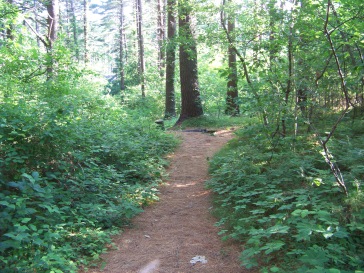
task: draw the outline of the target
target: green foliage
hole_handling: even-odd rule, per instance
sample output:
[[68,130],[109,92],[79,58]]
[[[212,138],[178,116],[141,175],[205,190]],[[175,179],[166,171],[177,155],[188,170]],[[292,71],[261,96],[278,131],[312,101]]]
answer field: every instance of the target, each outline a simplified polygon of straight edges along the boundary
[[3,97],[0,103],[0,272],[75,272],[80,265],[88,266],[92,260],[97,260],[100,253],[105,252],[105,244],[110,242],[110,235],[125,224],[146,205],[158,199],[157,187],[161,180],[166,162],[162,157],[177,144],[172,137],[157,129],[154,123],[155,110],[152,98],[148,100],[152,108],[144,101],[142,113],[133,109],[131,101],[123,107],[113,99],[100,96],[101,92],[94,92],[90,86],[96,87],[98,83],[87,80],[87,76],[79,79],[71,72],[67,79],[75,79],[73,83],[65,84],[61,77],[45,85],[32,82],[33,92],[27,94],[12,86],[16,92]]
[[233,141],[211,161],[211,172],[213,177],[207,184],[216,194],[215,214],[220,218],[218,224],[222,229],[220,233],[226,239],[231,238],[241,241],[245,246],[241,256],[242,264],[248,268],[262,266],[262,272],[358,272],[364,269],[364,245],[362,239],[364,235],[364,197],[362,191],[362,186],[364,179],[364,170],[362,166],[362,154],[364,139],[364,134],[358,134],[354,128],[362,128],[363,120],[355,120],[356,126],[351,126],[349,119],[335,138],[331,149],[345,177],[349,191],[348,198],[341,191],[320,154],[320,149],[313,136],[309,135],[303,137],[278,139],[267,138],[264,130],[256,126],[248,126],[237,133],[238,138]]
[[181,129],[190,128],[201,128],[218,129],[223,128],[240,127],[244,119],[246,123],[247,118],[245,117],[233,117],[225,115],[218,117],[206,115],[201,117],[191,118],[183,122],[180,126]]

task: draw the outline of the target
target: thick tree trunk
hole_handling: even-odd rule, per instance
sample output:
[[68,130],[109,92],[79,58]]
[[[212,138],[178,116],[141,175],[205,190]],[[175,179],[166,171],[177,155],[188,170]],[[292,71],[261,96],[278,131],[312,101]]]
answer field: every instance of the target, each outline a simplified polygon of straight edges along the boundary
[[122,93],[125,89],[125,85],[124,68],[124,49],[123,51],[124,45],[124,39],[123,41],[124,35],[124,28],[123,30],[124,24],[124,0],[120,0],[120,15],[119,19],[120,23],[119,28],[119,57],[120,61],[119,66],[120,72],[120,90]]
[[165,89],[166,93],[165,104],[165,118],[168,118],[176,116],[175,103],[175,88],[174,84],[175,76],[175,59],[176,43],[175,41],[176,23],[175,11],[176,7],[176,0],[167,0],[167,11],[168,15],[167,22],[167,26],[168,30],[167,31],[168,37],[166,49],[166,82]]
[[182,38],[179,51],[180,55],[180,71],[181,93],[182,100],[181,113],[177,124],[178,124],[189,118],[203,115],[202,105],[199,90],[197,60],[197,52],[196,43],[194,39],[191,23],[191,8],[189,3],[185,1],[184,5],[179,8],[179,33]]
[[144,50],[144,45],[142,27],[142,4],[141,0],[136,0],[136,15],[137,33],[138,45],[139,65],[139,71],[141,86],[142,97],[145,97],[145,71]]
[[59,20],[59,4],[58,0],[51,0],[47,5],[47,9],[48,15],[47,19],[48,27],[48,33],[47,37],[51,49],[53,46],[53,42],[57,39]]

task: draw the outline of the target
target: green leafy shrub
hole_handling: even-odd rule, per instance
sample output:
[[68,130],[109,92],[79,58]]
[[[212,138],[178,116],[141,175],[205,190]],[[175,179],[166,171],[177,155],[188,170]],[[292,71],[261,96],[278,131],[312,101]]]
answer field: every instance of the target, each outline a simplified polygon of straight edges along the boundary
[[[364,212],[362,188],[364,171],[361,164],[364,135],[350,135],[342,133],[335,138],[332,150],[346,179],[350,193],[347,198],[336,184],[333,176],[320,154],[320,148],[311,136],[297,138],[293,140],[288,138],[275,140],[266,137],[263,131],[259,132],[258,127],[248,127],[238,133],[238,137],[224,150],[211,161],[211,172],[213,177],[208,185],[216,194],[215,214],[220,218],[218,224],[222,229],[220,233],[226,239],[231,238],[244,242],[244,250],[241,255],[242,264],[248,268],[260,266],[263,272],[361,272],[364,268],[364,245],[362,239],[364,235]],[[350,128],[348,123],[345,128]]]
[[164,155],[172,150],[177,143],[172,136],[158,130],[154,124],[153,117],[145,118],[138,116],[136,110],[121,106],[115,100],[87,90],[90,86],[80,81],[73,89],[68,85],[62,86],[57,83],[48,85],[51,96],[39,85],[41,91],[4,98],[0,110],[0,272],[77,272],[77,268],[81,265],[87,266],[93,260],[97,260],[100,254],[105,251],[105,245],[110,242],[110,235],[116,232],[116,228],[124,225],[146,205],[158,199],[157,187],[161,180],[165,164]]

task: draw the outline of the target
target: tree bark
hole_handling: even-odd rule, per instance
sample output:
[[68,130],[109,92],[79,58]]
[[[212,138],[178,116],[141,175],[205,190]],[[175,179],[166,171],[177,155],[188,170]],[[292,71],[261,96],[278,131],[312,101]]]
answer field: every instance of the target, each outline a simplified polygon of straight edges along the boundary
[[[263,122],[265,126],[269,124],[268,119],[267,113],[260,97],[256,89],[254,88],[253,83],[250,77],[250,75],[245,57],[241,54],[235,45],[234,41],[229,32],[227,28],[224,19],[223,12],[222,10],[220,14],[221,24],[225,33],[230,46],[234,51],[242,66],[244,74],[245,79],[257,102],[258,106],[261,110]],[[225,2],[225,0],[223,0],[223,5]]]
[[[12,41],[13,39],[14,41],[13,26],[11,23],[6,29],[6,37],[7,39]],[[7,2],[9,5],[13,5],[14,1],[13,3],[13,0],[7,0]]]
[[285,137],[287,132],[286,127],[286,114],[289,101],[289,97],[292,91],[293,79],[293,50],[293,22],[290,27],[288,41],[288,57],[287,55],[288,63],[288,75],[287,84],[284,96],[283,116],[281,121],[282,123],[282,136]]
[[191,22],[191,15],[192,9],[190,3],[187,1],[179,6],[179,33],[181,37],[181,41],[179,49],[180,59],[180,71],[181,93],[182,102],[181,109],[181,113],[177,123],[178,124],[189,118],[196,117],[203,115],[203,110],[200,96],[198,80],[197,53],[196,42],[193,36],[193,32]]
[[142,97],[145,97],[145,71],[144,50],[144,45],[142,27],[142,4],[141,0],[136,0],[136,15],[137,33],[138,45],[139,65],[139,72],[141,85],[141,89]]
[[52,0],[46,5],[48,14],[47,20],[48,26],[48,34],[47,36],[50,48],[52,48],[54,42],[57,38],[59,21],[59,4],[58,0]]
[[[34,12],[35,28],[36,32],[38,33],[40,32],[38,20],[38,11],[37,2],[39,1],[35,0],[34,0],[33,5]],[[39,49],[41,46],[41,41],[38,36],[37,34],[37,44]]]
[[53,49],[54,42],[56,41],[58,33],[59,19],[59,4],[58,0],[50,0],[46,5],[47,10],[48,14],[47,18],[48,30],[46,48],[47,46],[47,51],[50,56],[50,62],[47,66],[47,78],[48,80],[52,78],[53,76],[54,70]]
[[120,77],[120,90],[121,92],[125,90],[125,86],[124,67],[124,38],[124,12],[124,0],[120,0],[120,8],[119,23],[120,21],[119,30],[119,55],[120,63],[119,61]]
[[85,66],[89,61],[89,56],[88,39],[88,15],[89,5],[88,0],[84,0],[84,51],[84,58]]
[[175,41],[176,23],[175,11],[176,7],[176,0],[167,0],[167,11],[168,15],[167,22],[167,32],[168,38],[167,36],[166,57],[166,75],[165,90],[166,94],[165,103],[165,118],[176,117],[175,102],[175,88],[174,84],[175,76],[175,61],[176,45]]
[[163,77],[164,73],[164,56],[163,43],[165,39],[164,28],[164,18],[163,5],[163,1],[161,0],[157,0],[157,30],[158,50],[158,69],[161,77]]
[[79,48],[78,41],[77,23],[76,16],[75,5],[74,0],[70,0],[71,18],[72,29],[73,37],[73,42],[75,53],[76,59],[79,60],[80,58]]
[[[238,99],[238,78],[237,73],[236,54],[233,47],[229,42],[228,53],[228,62],[229,72],[228,76],[227,89],[226,106],[225,113],[232,116],[235,116],[239,114],[239,105],[237,101]],[[234,43],[235,41],[234,37],[235,25],[235,19],[232,15],[228,15],[227,23],[228,25],[227,29],[229,33],[230,37],[232,37]]]

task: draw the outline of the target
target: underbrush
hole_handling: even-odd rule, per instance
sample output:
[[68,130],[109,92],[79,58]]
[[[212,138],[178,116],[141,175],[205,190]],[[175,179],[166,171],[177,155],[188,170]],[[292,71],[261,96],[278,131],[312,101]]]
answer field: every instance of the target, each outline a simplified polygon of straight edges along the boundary
[[[233,117],[226,115],[222,115],[218,117],[216,117],[208,115],[204,115],[204,116],[193,118],[188,119],[183,122],[179,127],[180,129],[191,128],[201,128],[216,129],[227,128],[240,127],[244,120],[245,123],[247,119],[247,117],[241,116]],[[174,119],[170,121],[167,121],[167,127],[170,127],[174,125],[177,120],[178,119]]]
[[317,138],[310,134],[293,138],[288,137],[277,139],[267,138],[263,130],[257,126],[248,126],[237,133],[237,138],[211,160],[211,173],[213,178],[208,182],[208,186],[216,193],[215,213],[220,220],[217,225],[221,227],[221,234],[226,239],[235,239],[245,245],[241,257],[242,265],[248,268],[259,267],[262,272],[313,272],[317,273],[328,272],[364,272],[364,196],[363,192],[364,170],[363,166],[364,144],[364,120],[346,120],[330,142],[329,147],[344,177],[349,194],[345,195],[338,186],[329,168],[321,154],[321,148],[318,144]]
[[[91,265],[111,242],[110,235],[119,232],[117,228],[126,225],[131,217],[142,211],[142,207],[158,199],[157,187],[161,180],[166,162],[163,156],[174,148],[177,143],[173,137],[157,129],[154,123],[153,108],[148,114],[147,119],[128,106],[123,109],[114,99],[92,94],[86,89],[91,87],[86,84],[83,90],[45,96],[38,93],[16,95],[4,99],[0,105],[0,272],[77,272],[78,267]],[[143,112],[149,112],[146,106]]]

